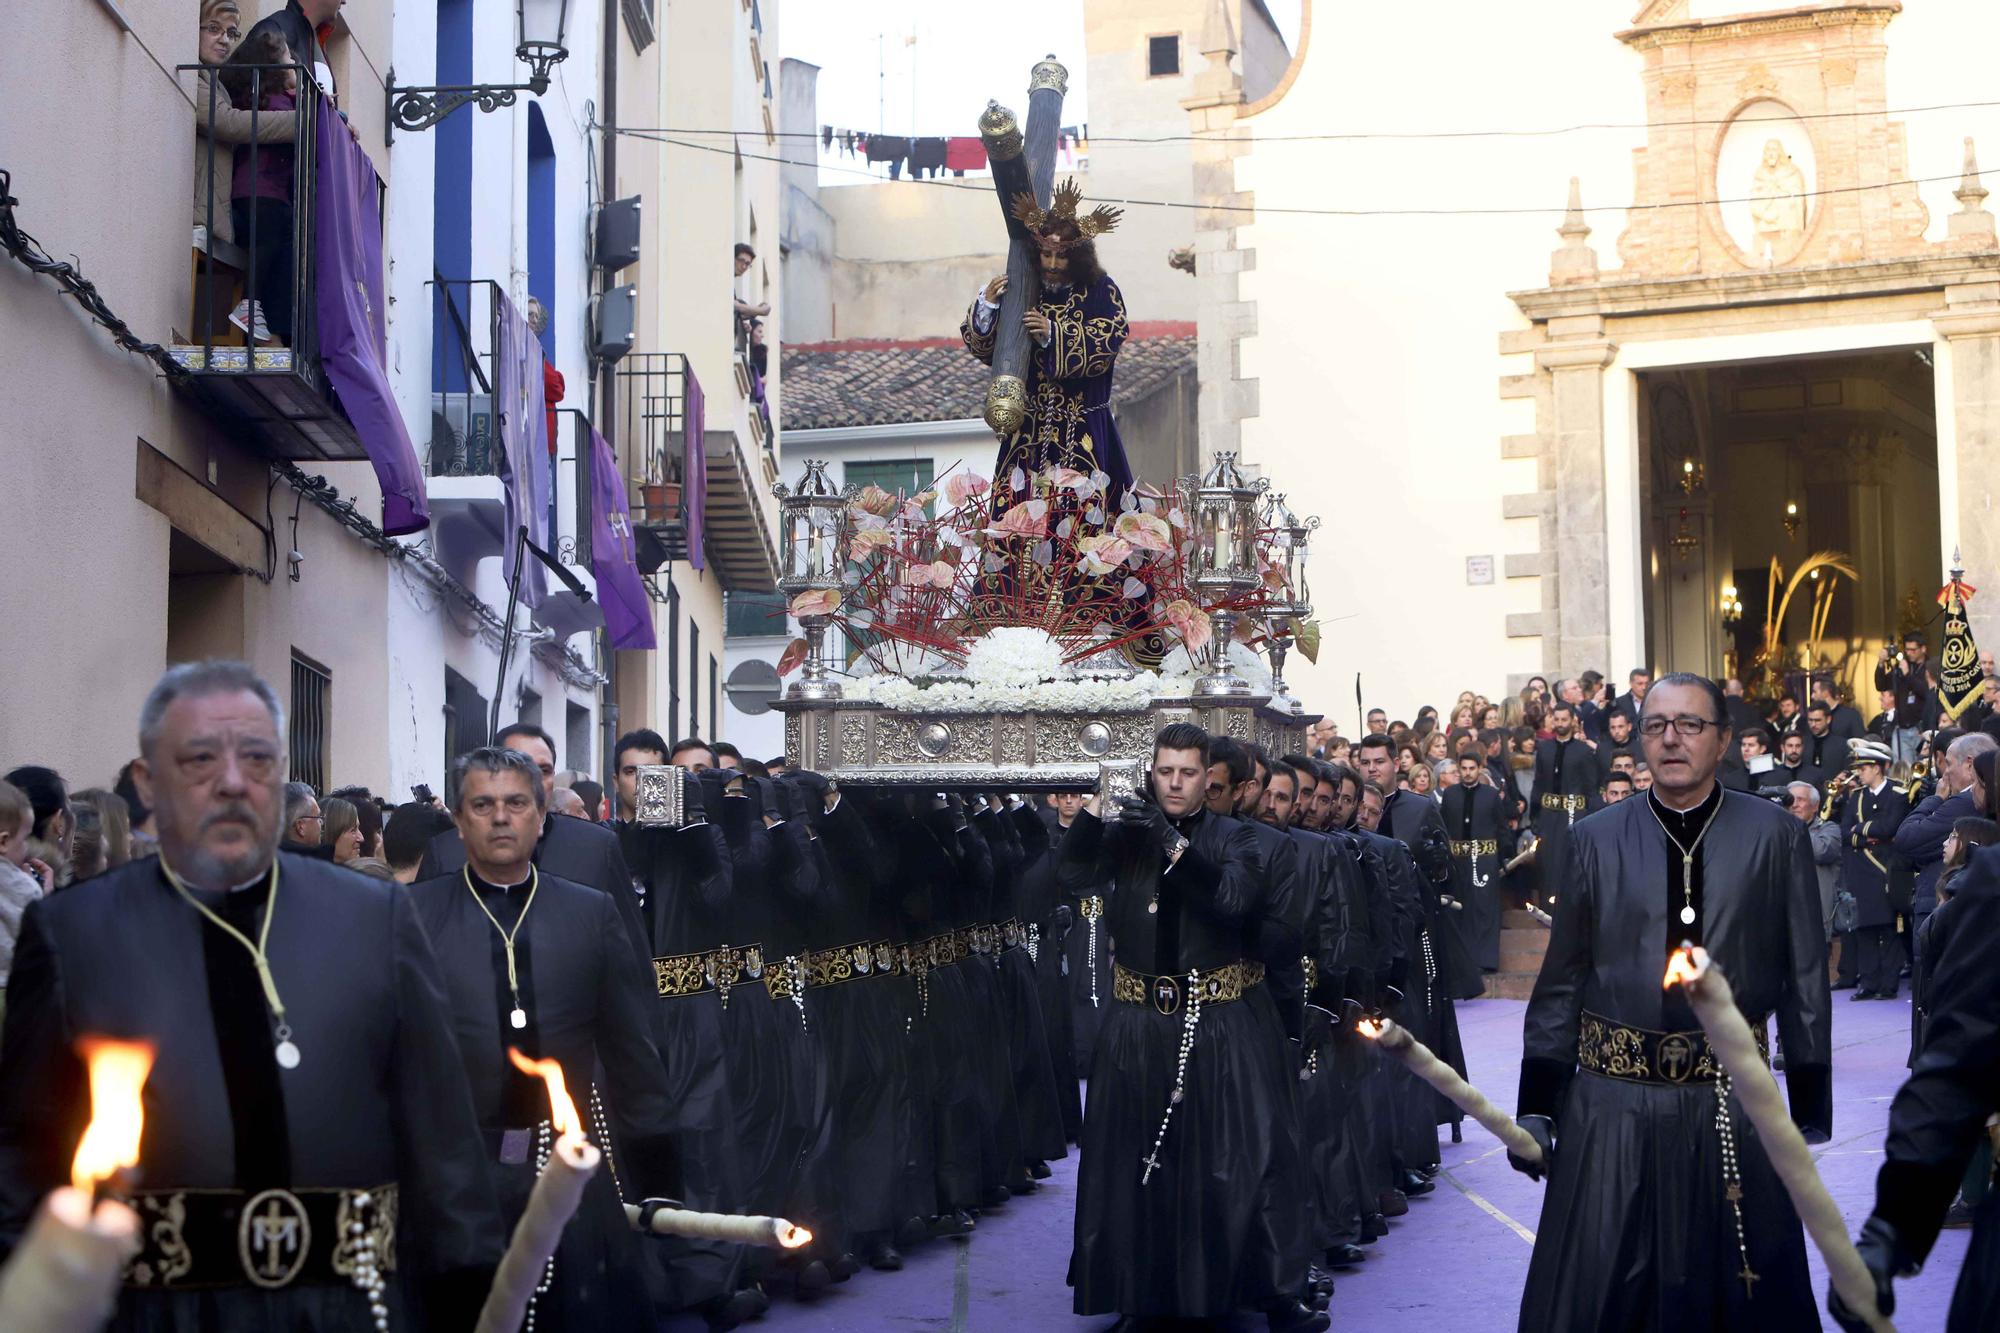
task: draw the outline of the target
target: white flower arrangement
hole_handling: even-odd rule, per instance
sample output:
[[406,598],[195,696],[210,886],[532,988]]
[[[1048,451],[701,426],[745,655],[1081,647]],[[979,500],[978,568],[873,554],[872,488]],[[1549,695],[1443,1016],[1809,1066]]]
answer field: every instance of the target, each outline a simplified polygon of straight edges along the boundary
[[972,645],[963,668],[934,675],[916,671],[876,673],[855,678],[843,685],[844,697],[900,710],[929,712],[1024,711],[1079,713],[1126,711],[1146,708],[1155,698],[1186,697],[1194,683],[1187,673],[1094,674],[1084,667],[1064,661],[1061,644],[1041,628],[1003,627],[992,630]]
[[[1238,676],[1250,685],[1254,692],[1269,693],[1273,684],[1271,672],[1261,656],[1240,642],[1232,642],[1229,646],[1229,662]],[[1169,651],[1162,663],[1162,675],[1192,677],[1206,673],[1208,653],[1204,652],[1199,662],[1192,661],[1185,647],[1181,646]]]

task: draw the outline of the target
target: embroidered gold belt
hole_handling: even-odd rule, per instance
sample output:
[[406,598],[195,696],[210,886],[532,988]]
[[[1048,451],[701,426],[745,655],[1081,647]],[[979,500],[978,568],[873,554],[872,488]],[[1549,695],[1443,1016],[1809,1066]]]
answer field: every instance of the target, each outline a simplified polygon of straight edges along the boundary
[[805,973],[795,977],[785,960],[779,960],[764,970],[761,980],[769,996],[775,1000],[798,1000],[804,986],[812,984]]
[[1498,842],[1492,838],[1481,840],[1452,840],[1449,844],[1450,853],[1453,857],[1466,858],[1485,855],[1490,856],[1498,854]]
[[653,958],[652,962],[655,974],[657,992],[662,997],[678,997],[695,994],[707,988],[709,980],[705,965],[706,954],[698,953]]
[[[1160,1014],[1171,1016],[1179,1011],[1184,1000],[1194,988],[1186,974],[1156,976],[1138,973],[1114,962],[1113,995],[1119,1001],[1136,1004],[1151,1004]],[[1265,978],[1264,964],[1252,961],[1239,961],[1200,972],[1198,978],[1199,998],[1203,1005],[1235,1001]]]
[[[1587,1011],[1581,1015],[1577,1063],[1586,1071],[1621,1080],[1665,1086],[1714,1083],[1724,1071],[1702,1031],[1662,1032],[1632,1027]],[[1763,1031],[1752,1029],[1761,1056],[1768,1060],[1767,1039]]]
[[999,949],[1004,949],[1024,946],[1027,939],[1027,929],[1018,918],[1009,918],[997,924],[993,929],[996,934]]
[[1105,899],[1097,894],[1080,898],[1078,908],[1078,915],[1086,920],[1094,920],[1103,916],[1105,912]]
[[1542,809],[1579,813],[1587,809],[1587,797],[1583,795],[1559,795],[1550,793],[1541,797],[1540,804]]
[[852,944],[825,950],[810,951],[805,958],[808,987],[823,987],[873,975],[877,969],[878,950],[886,956],[887,942],[858,941]]
[[971,954],[969,932],[961,930],[943,932],[911,945],[913,961],[919,961],[928,970],[955,964]]
[[[139,1215],[141,1246],[124,1271],[125,1286],[153,1290],[186,1290],[252,1286],[276,1290],[299,1284],[350,1282],[369,1267],[387,1272],[396,1269],[397,1186],[390,1184],[370,1189],[269,1189],[259,1192],[218,1189],[140,1191],[130,1202]],[[364,1258],[363,1241],[373,1242]]]

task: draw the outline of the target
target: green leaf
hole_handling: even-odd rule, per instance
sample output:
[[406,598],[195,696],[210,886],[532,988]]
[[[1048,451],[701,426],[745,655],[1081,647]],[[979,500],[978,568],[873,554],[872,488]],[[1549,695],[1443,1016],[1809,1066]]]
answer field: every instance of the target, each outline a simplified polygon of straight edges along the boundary
[[1321,640],[1321,629],[1317,620],[1308,620],[1294,626],[1295,645],[1300,653],[1310,663],[1317,664]]

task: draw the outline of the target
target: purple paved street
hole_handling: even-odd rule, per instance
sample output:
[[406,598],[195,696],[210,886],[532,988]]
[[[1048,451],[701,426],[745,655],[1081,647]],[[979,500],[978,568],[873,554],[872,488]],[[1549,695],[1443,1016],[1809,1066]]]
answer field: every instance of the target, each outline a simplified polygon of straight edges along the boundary
[[[1335,1329],[1420,1330],[1450,1326],[1484,1330],[1512,1329],[1541,1202],[1541,1187],[1508,1169],[1497,1141],[1469,1121],[1463,1145],[1444,1144],[1444,1169],[1437,1192],[1415,1201],[1361,1268],[1339,1276],[1331,1310]],[[894,1329],[974,1330],[978,1333],[1085,1333],[1112,1321],[1072,1317],[1064,1273],[1069,1251],[1075,1162],[1073,1157],[1035,1194],[986,1217],[969,1243],[934,1243],[917,1250],[899,1275],[862,1274],[809,1307],[782,1301],[755,1328],[837,1332]],[[1850,1003],[1843,991],[1834,996],[1836,1138],[1817,1152],[1820,1168],[1853,1231],[1869,1210],[1890,1100],[1902,1080],[1909,1021],[1908,1001]],[[1459,1007],[1472,1080],[1504,1107],[1511,1107],[1518,1073],[1522,1003],[1487,999]],[[1898,1283],[1897,1325],[1907,1333],[1940,1329],[1969,1232],[1946,1231],[1922,1276]],[[1813,1254],[1816,1281],[1824,1290],[1824,1269]],[[1261,1328],[1261,1320],[1242,1320],[1243,1330]]]

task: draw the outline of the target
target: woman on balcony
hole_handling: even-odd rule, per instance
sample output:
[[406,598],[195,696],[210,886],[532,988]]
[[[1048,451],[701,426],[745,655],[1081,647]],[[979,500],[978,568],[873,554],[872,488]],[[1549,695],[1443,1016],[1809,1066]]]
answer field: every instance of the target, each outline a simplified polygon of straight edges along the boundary
[[[294,148],[281,143],[268,146],[247,139],[233,149],[230,215],[238,241],[247,248],[252,287],[248,305],[231,314],[231,321],[251,332],[255,341],[292,345],[295,268]],[[277,113],[292,122],[296,139],[298,77],[294,54],[277,30],[259,27],[236,49],[218,76],[246,123],[254,116],[260,136],[265,117]]]
[[[235,147],[255,141],[261,145],[293,144],[297,136],[296,111],[259,112],[254,121],[250,111],[238,108],[211,72],[227,62],[242,40],[242,22],[237,0],[205,0],[200,10],[198,59],[205,68],[199,72],[193,99],[197,140],[193,189],[193,247],[207,252],[210,235],[220,242],[236,242],[231,210]],[[250,313],[247,302],[239,303],[231,318],[240,327],[249,328]],[[262,329],[259,337],[268,341],[269,329]],[[207,313],[203,312],[201,325],[207,327]]]

